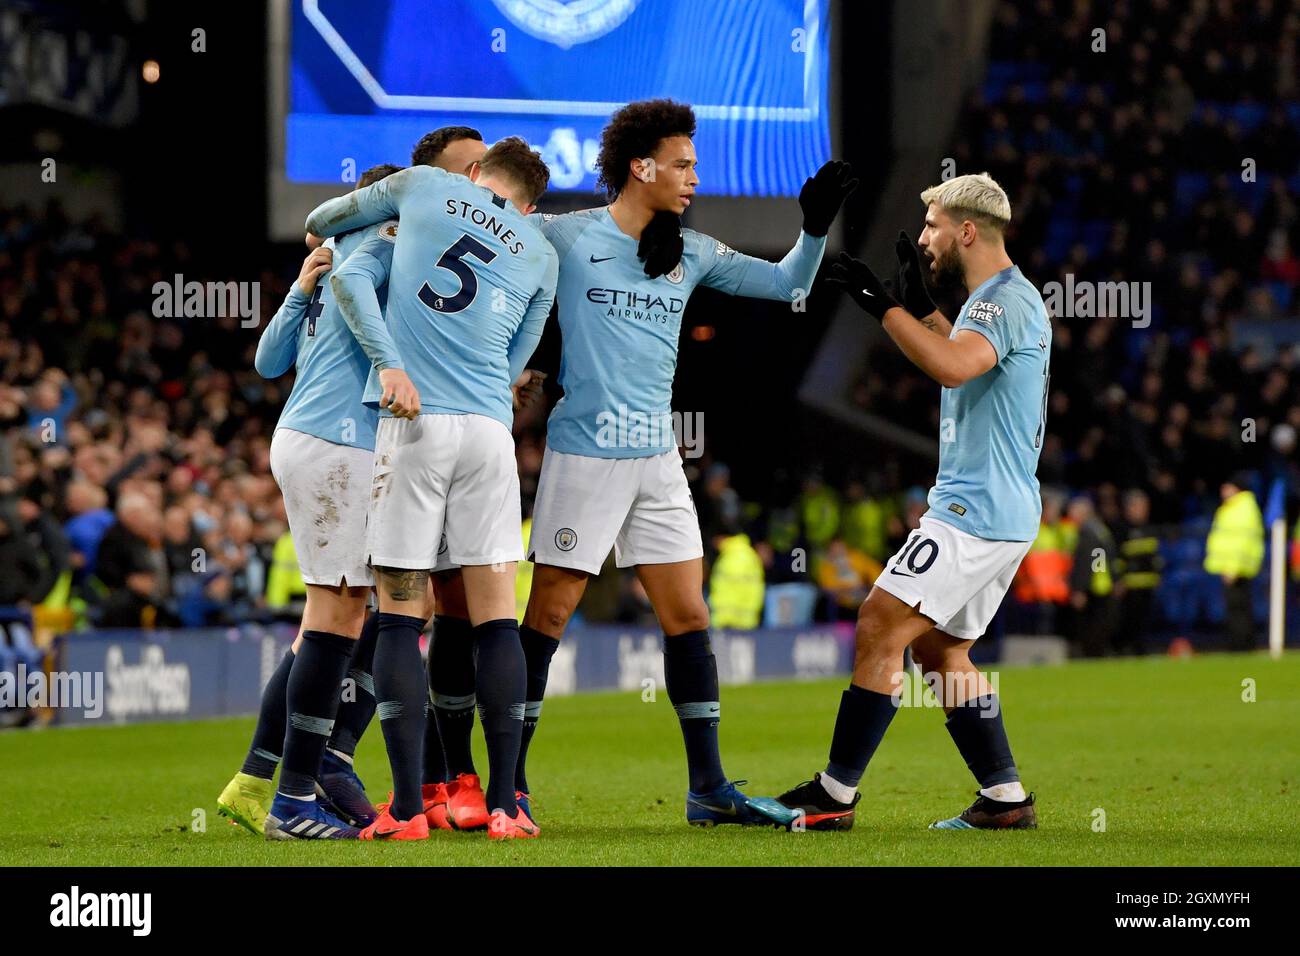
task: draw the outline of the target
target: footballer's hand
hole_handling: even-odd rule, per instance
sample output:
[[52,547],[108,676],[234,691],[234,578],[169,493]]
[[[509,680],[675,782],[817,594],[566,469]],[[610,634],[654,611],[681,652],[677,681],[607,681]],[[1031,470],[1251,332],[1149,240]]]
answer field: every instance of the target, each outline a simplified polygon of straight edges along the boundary
[[846,162],[833,160],[823,165],[814,175],[805,181],[798,198],[804,216],[803,231],[814,237],[824,237],[843,203],[858,185],[859,180],[852,175],[852,166]]
[[389,368],[379,371],[379,379],[381,386],[380,408],[388,408],[395,417],[414,419],[420,414],[420,399],[416,388],[405,371],[397,368]]
[[320,237],[310,233],[307,233],[305,237],[305,241],[308,248],[313,250],[319,247],[323,244],[324,240]]
[[530,407],[538,402],[543,394],[543,383],[547,374],[536,370],[525,369],[511,387],[513,409],[517,411]]
[[313,294],[320,276],[332,268],[332,249],[321,247],[312,250],[304,260],[297,282],[298,287],[303,294],[309,296]]
[[900,306],[889,290],[865,263],[852,257],[846,252],[842,252],[836,262],[832,264],[826,282],[845,288],[853,299],[864,311],[881,321],[888,310]]
[[929,294],[924,281],[924,272],[920,258],[918,246],[912,241],[906,231],[900,231],[896,244],[896,253],[899,263],[899,268],[894,278],[893,291],[901,303],[904,309],[917,319],[924,319],[938,309]]

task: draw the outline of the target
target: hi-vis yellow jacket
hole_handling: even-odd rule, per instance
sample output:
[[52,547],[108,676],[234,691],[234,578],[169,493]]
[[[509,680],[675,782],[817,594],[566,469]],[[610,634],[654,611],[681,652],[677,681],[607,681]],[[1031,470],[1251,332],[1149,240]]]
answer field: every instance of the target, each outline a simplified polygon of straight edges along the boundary
[[267,576],[266,595],[266,605],[272,609],[282,609],[287,607],[294,598],[305,596],[306,592],[290,532],[286,530],[277,540],[274,547],[270,571]]
[[1216,511],[1207,541],[1204,569],[1210,573],[1238,578],[1253,578],[1258,574],[1264,557],[1264,527],[1260,509],[1253,493],[1244,489],[1224,501]]
[[746,535],[738,534],[726,538],[722,543],[712,569],[709,587],[709,598],[711,622],[714,627],[748,630],[756,629],[761,622],[765,591],[764,570],[761,558]]

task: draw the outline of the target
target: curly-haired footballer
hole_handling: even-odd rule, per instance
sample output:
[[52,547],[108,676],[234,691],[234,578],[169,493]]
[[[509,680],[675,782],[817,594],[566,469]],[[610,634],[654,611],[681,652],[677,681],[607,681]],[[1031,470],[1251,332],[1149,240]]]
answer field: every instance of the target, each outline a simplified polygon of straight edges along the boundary
[[612,546],[619,567],[634,567],[663,628],[665,681],[685,739],[689,776],[686,811],[689,824],[769,824],[789,814],[772,800],[748,799],[724,773],[718,747],[719,699],[717,669],[709,638],[709,615],[702,591],[702,539],[671,425],[670,402],[682,315],[693,288],[701,284],[743,296],[789,301],[809,288],[821,260],[830,223],[856,182],[844,163],[828,163],[805,183],[799,199],[804,215],[803,228],[792,249],[779,264],[748,257],[703,234],[681,228],[677,217],[689,207],[697,186],[694,113],[688,105],[659,99],[632,103],[617,111],[603,131],[597,166],[611,202],[605,207],[545,218],[541,228],[561,258],[557,295],[563,346],[559,381],[565,394],[551,414],[528,551],[536,566],[521,635],[529,668],[524,742],[515,787],[528,793],[524,759],[541,710],[550,660],[591,576],[598,573]]

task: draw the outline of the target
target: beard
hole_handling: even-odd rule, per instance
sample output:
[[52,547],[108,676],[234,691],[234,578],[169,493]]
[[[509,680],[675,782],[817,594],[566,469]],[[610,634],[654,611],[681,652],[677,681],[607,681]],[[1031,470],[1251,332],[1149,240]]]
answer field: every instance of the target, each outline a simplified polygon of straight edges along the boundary
[[934,272],[924,277],[937,308],[946,316],[956,316],[966,296],[964,268],[957,250],[957,246],[954,242],[948,249],[938,256]]
[[955,242],[936,259],[936,268],[933,274],[933,290],[937,295],[949,298],[960,293],[964,298],[965,288],[965,279],[964,270]]

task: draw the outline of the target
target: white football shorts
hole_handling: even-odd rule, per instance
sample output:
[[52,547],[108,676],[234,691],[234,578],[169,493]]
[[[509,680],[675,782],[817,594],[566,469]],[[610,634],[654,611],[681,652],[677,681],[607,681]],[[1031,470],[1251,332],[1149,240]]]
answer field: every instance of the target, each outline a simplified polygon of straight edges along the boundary
[[277,428],[270,447],[271,472],[281,490],[302,577],[306,584],[330,586],[369,586],[375,581],[366,563],[366,533],[373,455],[369,450],[334,443],[292,429]]
[[987,540],[973,536],[941,520],[924,515],[903,546],[887,563],[874,584],[931,618],[939,630],[961,640],[976,640],[984,633],[1009,589],[1019,566],[1033,542]]
[[518,561],[522,558],[520,493],[513,438],[506,426],[490,417],[472,414],[420,414],[415,420],[385,417],[379,421],[374,462],[367,550],[371,566],[419,570],[443,569],[455,565],[486,565]]
[[534,562],[598,574],[612,546],[618,567],[679,562],[703,556],[699,522],[678,451],[674,449],[649,457],[622,459],[595,458],[558,452],[548,447],[543,456],[527,558]]

